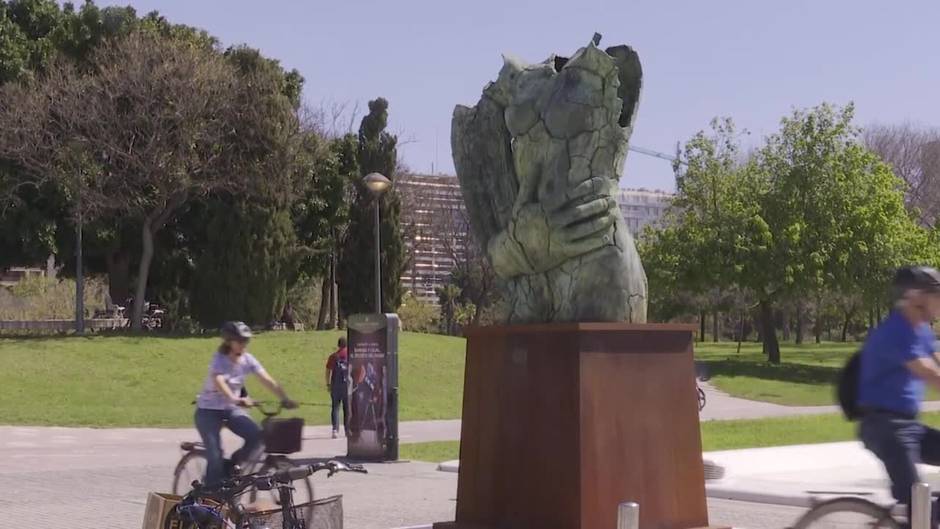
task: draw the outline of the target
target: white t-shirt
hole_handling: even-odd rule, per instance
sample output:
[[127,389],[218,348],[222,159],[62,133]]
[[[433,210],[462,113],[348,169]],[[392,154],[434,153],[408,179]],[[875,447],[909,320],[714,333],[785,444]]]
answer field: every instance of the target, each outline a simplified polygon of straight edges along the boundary
[[239,395],[244,384],[245,376],[249,374],[255,374],[264,372],[264,368],[251,354],[246,351],[235,361],[218,350],[213,356],[209,365],[208,374],[205,380],[201,391],[197,398],[197,407],[202,409],[225,410],[237,407],[216,386],[215,379],[216,375],[223,375],[227,384],[235,395]]

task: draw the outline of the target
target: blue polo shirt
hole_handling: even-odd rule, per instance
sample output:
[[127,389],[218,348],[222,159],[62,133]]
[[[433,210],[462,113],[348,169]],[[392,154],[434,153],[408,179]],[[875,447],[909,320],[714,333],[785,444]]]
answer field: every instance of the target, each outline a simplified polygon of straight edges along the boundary
[[906,415],[917,415],[924,396],[925,383],[911,372],[905,365],[909,361],[924,357],[929,357],[934,351],[936,338],[929,324],[923,323],[915,327],[899,311],[892,311],[885,320],[870,332],[862,348],[859,387],[859,406],[897,412]]

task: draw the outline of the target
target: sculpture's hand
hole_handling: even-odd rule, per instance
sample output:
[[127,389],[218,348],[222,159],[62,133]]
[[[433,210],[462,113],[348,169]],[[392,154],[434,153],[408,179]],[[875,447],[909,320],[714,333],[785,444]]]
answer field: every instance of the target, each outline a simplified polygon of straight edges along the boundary
[[502,277],[508,278],[526,274],[541,273],[556,267],[568,260],[590,252],[612,243],[614,219],[619,212],[616,201],[607,194],[610,178],[596,177],[582,183],[555,197],[547,198],[540,203],[528,203],[517,208],[507,229],[491,240],[487,249],[495,270]]

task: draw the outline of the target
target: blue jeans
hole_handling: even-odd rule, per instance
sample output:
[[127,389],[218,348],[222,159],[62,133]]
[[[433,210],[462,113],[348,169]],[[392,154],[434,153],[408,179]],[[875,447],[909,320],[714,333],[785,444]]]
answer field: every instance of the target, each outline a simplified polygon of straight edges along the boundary
[[207,469],[204,481],[206,485],[211,487],[216,485],[224,479],[224,456],[221,443],[221,428],[226,425],[230,430],[244,440],[243,446],[231,455],[232,463],[237,464],[248,459],[261,444],[262,434],[261,429],[244,410],[238,408],[230,410],[218,410],[197,408],[194,419],[196,427],[201,437],[206,450],[207,464]]
[[339,431],[339,413],[341,407],[343,415],[343,426],[344,432],[348,433],[349,409],[347,387],[342,387],[331,391],[331,399],[332,403],[331,410],[331,419],[333,431]]
[[[883,462],[891,482],[891,491],[894,498],[900,503],[908,506],[908,512],[910,516],[911,493],[912,485],[920,480],[916,467],[917,463],[940,465],[940,431],[926,426],[911,418],[885,412],[867,412],[860,423],[859,436],[865,447],[872,452]],[[932,508],[935,527],[938,514],[938,505],[934,502]]]

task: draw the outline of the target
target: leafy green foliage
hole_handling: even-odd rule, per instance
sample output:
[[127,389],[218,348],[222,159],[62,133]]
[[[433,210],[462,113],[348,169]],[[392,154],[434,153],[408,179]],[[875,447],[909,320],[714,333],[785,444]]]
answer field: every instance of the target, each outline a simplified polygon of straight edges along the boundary
[[652,232],[641,248],[651,284],[653,313],[670,317],[682,311],[683,299],[715,290],[741,289],[759,302],[764,352],[772,363],[781,361],[772,306],[783,301],[814,299],[834,293],[851,293],[869,305],[885,300],[885,283],[894,268],[904,263],[937,261],[937,236],[919,227],[904,206],[904,185],[878,157],[860,145],[858,129],[852,124],[854,112],[852,105],[840,108],[825,104],[812,109],[796,111],[781,120],[780,131],[766,138],[762,147],[744,160],[731,120],[713,121],[711,135],[701,132],[687,142],[681,156],[688,166],[677,166],[677,197],[664,228]]
[[[374,257],[375,251],[374,234],[374,216],[375,198],[363,184],[359,175],[354,181],[356,198],[354,206],[350,209],[349,227],[340,257],[339,277],[340,291],[340,307],[345,315],[374,312],[375,284]],[[400,281],[405,259],[405,251],[400,224],[401,199],[393,185],[379,200],[380,215],[382,311],[395,311],[400,305],[403,292]],[[357,161],[362,176],[377,171],[394,182],[397,159],[397,138],[386,131],[388,115],[388,103],[384,98],[379,98],[369,102],[369,114],[362,119],[358,137]]]

